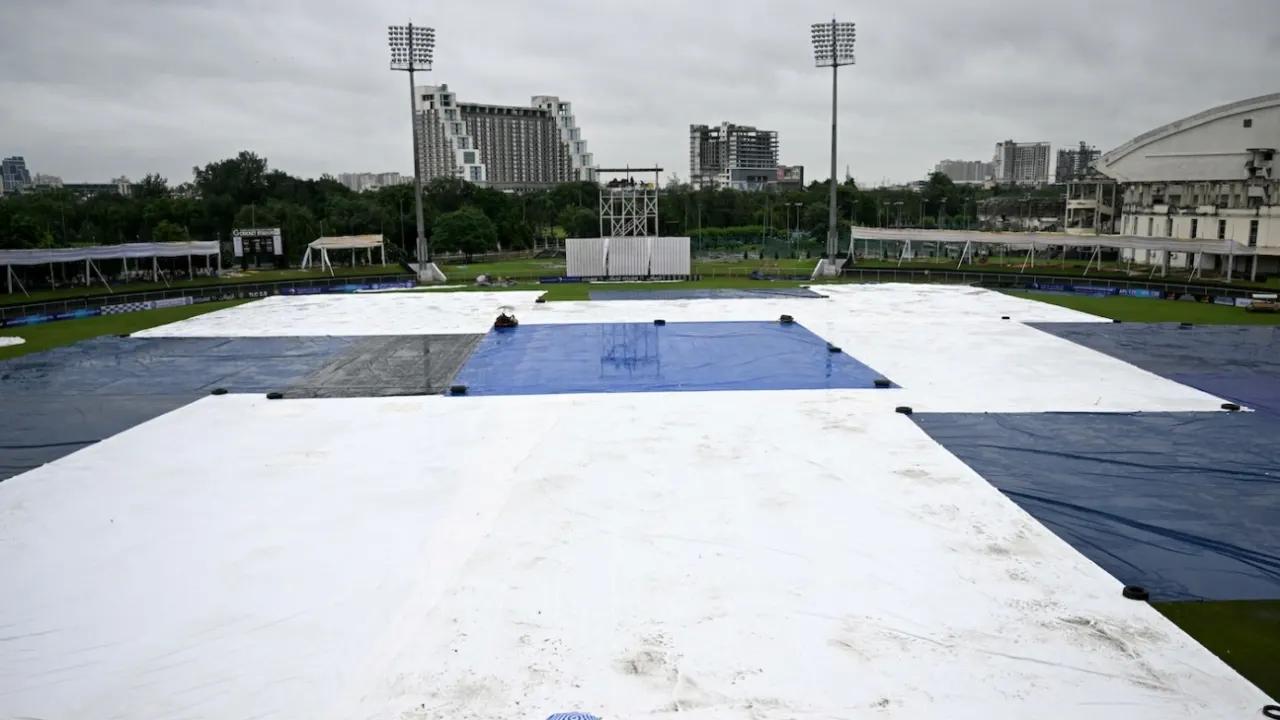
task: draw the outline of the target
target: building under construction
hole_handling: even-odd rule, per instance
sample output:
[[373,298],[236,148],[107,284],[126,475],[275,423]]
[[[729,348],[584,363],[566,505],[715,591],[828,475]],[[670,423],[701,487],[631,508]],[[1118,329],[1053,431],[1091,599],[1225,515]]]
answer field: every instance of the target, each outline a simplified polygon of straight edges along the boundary
[[729,188],[743,190],[764,190],[770,183],[778,181],[778,132],[724,122],[718,126],[690,125],[690,166],[691,184],[695,189],[712,188]]

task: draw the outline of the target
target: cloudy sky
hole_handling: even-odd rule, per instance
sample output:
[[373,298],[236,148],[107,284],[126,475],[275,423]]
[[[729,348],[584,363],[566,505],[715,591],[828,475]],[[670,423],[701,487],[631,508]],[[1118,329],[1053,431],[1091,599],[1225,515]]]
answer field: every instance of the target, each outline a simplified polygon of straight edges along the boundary
[[858,65],[841,70],[839,174],[848,169],[863,185],[920,178],[941,158],[990,159],[995,141],[1005,138],[1065,145],[1085,140],[1106,150],[1153,127],[1225,102],[1280,91],[1280,0],[1068,0],[813,2],[809,0],[654,0],[473,0],[445,4],[396,0],[0,0],[0,155],[23,154],[33,171],[59,175],[69,182],[160,172],[174,183],[189,180],[192,166],[248,149],[267,157],[272,166],[304,177],[347,171],[412,170],[406,76],[386,69],[385,25],[413,20],[437,28],[436,69],[422,80],[449,84],[463,101],[519,104],[540,93],[571,99],[584,134],[600,165],[657,164],[688,178],[688,124],[728,121],[779,130],[782,163],[805,165],[809,179],[828,176],[829,71],[813,68],[808,25],[833,16],[858,23]]

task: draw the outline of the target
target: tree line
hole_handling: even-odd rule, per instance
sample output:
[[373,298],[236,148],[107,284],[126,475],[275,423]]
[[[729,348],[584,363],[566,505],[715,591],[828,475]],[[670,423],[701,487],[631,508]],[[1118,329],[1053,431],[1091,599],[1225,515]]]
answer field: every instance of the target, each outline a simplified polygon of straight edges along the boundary
[[[235,227],[281,227],[287,257],[296,263],[307,243],[322,235],[381,234],[411,257],[416,235],[412,184],[355,193],[331,178],[303,179],[269,167],[267,159],[245,150],[236,156],[193,168],[192,180],[175,185],[153,173],[132,187],[130,195],[98,194],[84,199],[58,188],[0,196],[0,248],[40,248],[144,241],[229,240]],[[423,185],[424,217],[433,252],[475,253],[528,248],[543,239],[598,236],[597,186],[578,181],[531,192],[506,193],[455,179],[437,179]],[[701,241],[700,247],[730,247],[782,238],[822,240],[827,232],[828,183],[814,182],[803,188],[771,192],[700,189],[672,181],[663,190],[659,200],[660,233],[690,236]],[[978,208],[998,207],[1015,215],[1020,204],[1052,206],[1060,195],[1055,189],[1028,191],[1016,188],[981,189],[954,183],[936,172],[918,189],[860,189],[849,179],[837,187],[837,215],[842,238],[851,224],[920,227],[977,227]]]

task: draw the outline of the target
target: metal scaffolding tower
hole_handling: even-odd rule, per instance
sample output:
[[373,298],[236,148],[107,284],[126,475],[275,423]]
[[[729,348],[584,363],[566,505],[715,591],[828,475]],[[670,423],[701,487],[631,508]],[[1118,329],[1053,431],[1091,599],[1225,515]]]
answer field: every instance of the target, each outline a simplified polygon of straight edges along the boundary
[[[599,198],[599,213],[600,237],[656,237],[660,235],[658,200],[662,168],[596,168],[596,179],[600,183]],[[635,176],[652,174],[652,182],[647,179],[637,180]]]

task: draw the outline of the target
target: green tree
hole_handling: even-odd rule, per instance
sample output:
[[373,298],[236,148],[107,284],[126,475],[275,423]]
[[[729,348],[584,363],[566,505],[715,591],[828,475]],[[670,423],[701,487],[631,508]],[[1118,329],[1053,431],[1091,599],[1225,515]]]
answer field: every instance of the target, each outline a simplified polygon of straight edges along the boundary
[[485,251],[496,246],[497,240],[497,231],[494,223],[477,208],[468,206],[456,211],[445,213],[436,218],[432,227],[432,243],[437,250],[448,252],[460,252],[465,254],[469,263],[474,254]]
[[560,211],[557,220],[558,224],[562,227],[567,237],[575,238],[594,237],[599,234],[599,218],[597,214],[584,208],[573,206],[569,206]]
[[152,173],[147,175],[134,187],[133,192],[135,197],[147,199],[163,198],[169,196],[169,187],[166,179],[157,173]]
[[185,241],[189,239],[188,233],[184,227],[171,222],[167,220],[163,220],[157,224],[150,234],[154,242],[174,242]]
[[49,231],[40,227],[31,217],[24,215],[16,215],[9,219],[7,230],[4,236],[2,247],[20,249],[26,249],[53,246],[53,237]]

